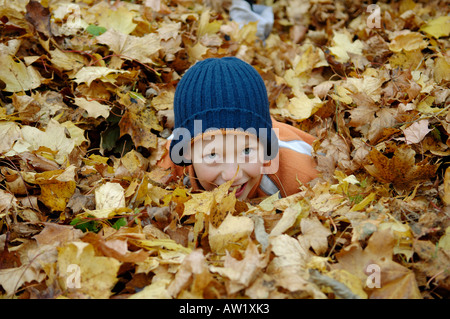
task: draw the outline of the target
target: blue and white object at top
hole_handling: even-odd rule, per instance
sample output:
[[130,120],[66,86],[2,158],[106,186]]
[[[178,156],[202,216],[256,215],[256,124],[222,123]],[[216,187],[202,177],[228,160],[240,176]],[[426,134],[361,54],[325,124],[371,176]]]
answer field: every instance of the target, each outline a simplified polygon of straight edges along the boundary
[[230,15],[231,19],[239,23],[241,27],[251,22],[258,21],[256,34],[261,40],[265,40],[270,34],[273,27],[274,20],[274,16],[273,12],[272,7],[269,6],[253,4],[252,7],[247,1],[243,0],[233,0],[230,9]]

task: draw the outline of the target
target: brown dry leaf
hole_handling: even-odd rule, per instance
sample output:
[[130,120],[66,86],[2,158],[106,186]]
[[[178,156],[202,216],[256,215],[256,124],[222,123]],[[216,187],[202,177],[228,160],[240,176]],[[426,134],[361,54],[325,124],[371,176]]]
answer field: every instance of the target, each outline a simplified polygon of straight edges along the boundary
[[6,292],[6,296],[13,296],[16,291],[25,283],[31,282],[35,281],[40,282],[45,279],[46,275],[38,269],[36,269],[27,265],[23,265],[16,268],[0,269],[0,284]]
[[369,152],[369,158],[373,164],[364,166],[369,173],[383,183],[392,183],[399,186],[406,186],[413,181],[417,182],[429,179],[435,176],[437,166],[430,164],[425,160],[422,162],[416,164],[415,157],[416,154],[414,150],[406,146],[402,146],[398,147],[395,147],[392,158],[389,158],[378,150],[374,148]]
[[154,110],[143,105],[142,101],[138,101],[137,103],[132,102],[129,95],[127,95],[121,99],[127,105],[127,109],[125,113],[122,117],[119,123],[120,131],[120,137],[126,134],[130,135],[136,147],[141,146],[145,148],[152,148],[156,149],[158,146],[157,136],[150,131],[153,130],[162,131],[163,129],[159,122]]
[[63,244],[67,242],[78,241],[82,236],[82,231],[78,229],[74,229],[74,228],[70,226],[60,225],[52,223],[45,223],[45,228],[37,235],[32,237],[37,241],[38,245],[58,245]]
[[259,273],[267,264],[267,260],[264,259],[264,256],[260,255],[256,246],[253,242],[250,242],[245,251],[243,259],[239,260],[233,258],[227,251],[224,261],[223,267],[210,266],[211,271],[219,274],[224,277],[228,278],[226,285],[227,290],[230,295],[235,293],[249,286],[256,278]]
[[[412,269],[417,269],[420,273],[425,274],[426,277],[431,278],[439,285],[446,289],[450,289],[450,276],[448,272],[448,266],[450,262],[450,255],[448,250],[438,247],[434,244],[429,241],[422,240],[418,240],[414,245],[414,250],[420,257],[420,261],[412,265]],[[422,284],[428,284],[427,282]]]
[[51,34],[50,15],[51,17],[50,10],[46,7],[44,7],[39,1],[30,0],[26,6],[27,11],[25,16],[26,20],[30,22],[35,28],[39,32],[43,33],[46,36],[50,38]]
[[311,247],[317,255],[321,255],[327,251],[328,247],[328,242],[327,238],[332,234],[331,231],[322,224],[316,216],[312,218],[305,218],[301,219],[300,224],[302,234],[298,236],[298,240],[305,247]]
[[346,247],[336,255],[338,262],[332,267],[336,269],[343,269],[357,276],[364,285],[364,288],[370,298],[397,299],[402,298],[413,299],[422,298],[413,272],[407,268],[393,261],[392,262],[393,250],[396,241],[390,230],[375,232],[370,238],[367,247],[363,250],[360,245],[356,243]]
[[114,239],[116,238],[108,239],[104,238],[98,234],[92,233],[88,233],[82,238],[83,242],[87,242],[94,246],[97,251],[101,252],[103,256],[107,257],[111,257],[121,262],[136,263],[145,261],[150,253],[144,250],[133,251],[129,251],[128,246],[127,239]]

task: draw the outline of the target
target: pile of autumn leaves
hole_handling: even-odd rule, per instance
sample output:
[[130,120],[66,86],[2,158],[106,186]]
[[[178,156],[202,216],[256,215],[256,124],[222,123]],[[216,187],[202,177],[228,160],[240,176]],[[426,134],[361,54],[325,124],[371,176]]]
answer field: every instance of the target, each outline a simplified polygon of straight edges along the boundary
[[[0,182],[0,291],[4,298],[434,298],[448,297],[450,250],[450,173],[448,167],[450,125],[449,99],[450,59],[448,55],[449,19],[444,2],[416,3],[407,0],[378,6],[381,26],[369,25],[370,13],[358,2],[347,8],[342,1],[285,0],[274,3],[275,29],[263,44],[256,37],[256,23],[240,27],[228,18],[226,9],[218,13],[195,1],[146,1],[113,5],[94,0],[75,4],[46,0],[47,8],[35,1],[8,2],[0,10],[4,35],[0,48],[0,83],[3,89],[0,113]],[[254,65],[266,81],[273,117],[304,129],[318,137],[313,147],[322,176],[310,185],[299,185],[299,193],[283,199],[274,196],[246,203],[236,200],[227,183],[211,192],[193,193],[179,181],[169,181],[168,173],[156,167],[173,124],[172,101],[176,82],[189,66],[205,57],[235,55]]]

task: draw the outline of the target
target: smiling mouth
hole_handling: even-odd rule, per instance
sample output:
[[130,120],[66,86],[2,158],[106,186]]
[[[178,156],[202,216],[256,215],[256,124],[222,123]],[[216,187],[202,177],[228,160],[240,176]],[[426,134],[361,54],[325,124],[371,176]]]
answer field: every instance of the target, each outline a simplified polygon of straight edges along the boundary
[[243,194],[244,191],[246,186],[247,186],[248,182],[245,183],[239,186],[233,187],[230,188],[229,192],[231,192],[235,189],[236,190],[235,195],[235,197],[238,197]]

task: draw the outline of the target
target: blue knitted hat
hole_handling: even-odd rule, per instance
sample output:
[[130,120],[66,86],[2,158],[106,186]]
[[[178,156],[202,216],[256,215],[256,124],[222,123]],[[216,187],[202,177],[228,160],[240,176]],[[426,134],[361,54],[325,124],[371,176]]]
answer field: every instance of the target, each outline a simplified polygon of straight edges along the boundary
[[[170,156],[173,162],[178,165],[188,165],[192,163],[183,156],[183,143],[189,142],[197,136],[209,130],[226,129],[239,129],[256,134],[265,147],[264,158],[268,160],[275,158],[278,151],[278,140],[272,128],[272,123],[269,110],[269,103],[266,88],[263,80],[257,71],[249,64],[235,57],[226,57],[222,58],[211,58],[198,62],[188,70],[177,85],[174,100],[174,116],[175,124],[173,138],[170,147]],[[193,125],[196,120],[201,120],[201,130],[196,126],[196,132]]]

